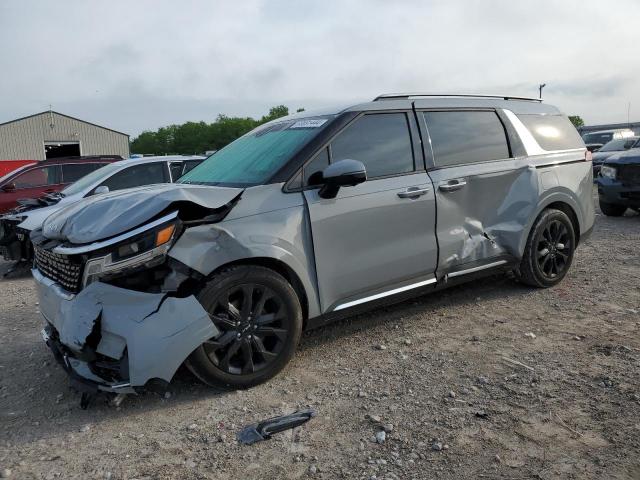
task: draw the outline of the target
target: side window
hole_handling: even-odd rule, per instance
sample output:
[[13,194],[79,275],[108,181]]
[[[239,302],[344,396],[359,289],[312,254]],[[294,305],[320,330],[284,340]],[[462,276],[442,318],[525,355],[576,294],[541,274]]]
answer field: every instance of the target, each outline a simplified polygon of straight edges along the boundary
[[182,173],[183,167],[183,162],[171,162],[170,165],[171,176],[173,181],[177,180],[178,178],[182,176],[183,172]]
[[[584,144],[582,139],[576,129],[566,116],[562,115],[554,115],[527,114],[517,116],[531,133],[540,146],[547,151],[584,148]],[[603,144],[612,139],[609,137]],[[590,141],[585,139],[585,142],[590,143]]]
[[69,184],[67,183],[72,183],[78,180],[89,173],[90,173],[96,169],[97,164],[91,163],[85,163],[81,164],[62,164],[62,183]]
[[303,172],[304,186],[317,185],[321,179],[321,173],[329,164],[329,157],[328,148],[325,148],[320,152],[304,167]]
[[166,177],[166,162],[157,162],[131,166],[115,174],[100,184],[107,186],[111,192],[113,191],[158,183],[164,183],[168,180]]
[[54,166],[38,168],[29,170],[16,177],[14,181],[17,189],[23,189],[51,185],[55,185],[61,183],[60,178],[60,168],[59,164]]
[[368,114],[358,119],[335,139],[331,142],[331,163],[344,159],[355,159],[364,163],[369,178],[406,173],[414,170],[413,152],[407,117],[405,113],[384,113],[380,114]]
[[192,170],[201,163],[202,163],[202,160],[193,160],[191,161],[185,161],[184,163],[184,167],[182,173],[182,175],[186,174]]
[[510,157],[505,129],[496,113],[488,111],[439,111],[423,113],[431,140],[435,165],[441,167],[505,159]]

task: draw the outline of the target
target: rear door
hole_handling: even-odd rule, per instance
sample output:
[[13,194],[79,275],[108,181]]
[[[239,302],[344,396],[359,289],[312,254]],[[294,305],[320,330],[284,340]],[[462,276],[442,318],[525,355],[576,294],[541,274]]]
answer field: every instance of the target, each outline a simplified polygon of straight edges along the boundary
[[437,252],[434,229],[435,221],[434,193],[431,182],[425,170],[414,117],[410,112],[392,112],[388,113],[369,113],[358,117],[332,139],[329,145],[307,164],[303,171],[303,176],[308,185],[328,163],[346,159],[354,159],[363,162],[367,170],[368,180],[356,187],[342,187],[335,199],[320,199],[317,189],[306,189],[303,194],[308,204],[322,312],[342,309],[396,293],[434,283]]
[[512,154],[504,122],[494,109],[462,110],[436,110],[422,111],[418,110],[417,115],[425,134],[430,140],[427,145],[429,172],[435,186],[438,216],[437,233],[440,250],[439,254],[438,275],[460,276],[481,269],[506,263],[517,256],[517,246],[522,234],[522,223],[526,222],[537,199],[537,185],[535,175],[529,170],[523,158],[517,159]]

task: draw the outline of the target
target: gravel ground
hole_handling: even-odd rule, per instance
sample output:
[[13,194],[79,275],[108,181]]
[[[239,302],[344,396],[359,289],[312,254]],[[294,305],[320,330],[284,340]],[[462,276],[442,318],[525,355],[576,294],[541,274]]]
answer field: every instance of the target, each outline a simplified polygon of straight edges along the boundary
[[[187,371],[178,371],[168,395],[148,394],[126,398],[118,408],[101,398],[87,411],[79,409],[79,398],[41,340],[39,331],[42,326],[31,278],[24,274],[0,282],[0,477],[23,479],[282,479],[295,478],[396,479],[461,478],[516,479],[640,478],[640,216],[629,215],[623,218],[597,217],[595,233],[578,251],[570,274],[556,289],[532,290],[501,276],[479,281],[366,314],[306,334],[296,358],[281,375],[264,385],[242,392],[217,394],[200,385]],[[302,427],[252,446],[239,446],[234,439],[240,426],[310,405],[319,415]]]

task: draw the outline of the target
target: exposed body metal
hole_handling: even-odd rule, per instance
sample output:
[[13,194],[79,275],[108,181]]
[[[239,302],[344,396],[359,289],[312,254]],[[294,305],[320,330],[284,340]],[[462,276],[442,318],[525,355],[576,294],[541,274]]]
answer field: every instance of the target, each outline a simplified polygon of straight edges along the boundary
[[[236,188],[177,185],[138,189],[79,204],[58,213],[44,224],[45,236],[60,242],[56,252],[79,251],[91,255],[91,244],[126,235],[168,213],[179,210],[178,218],[196,209],[224,210],[224,218],[186,225],[167,253],[168,260],[184,267],[180,272],[199,282],[237,262],[266,266],[280,272],[295,288],[310,323],[322,316],[391,296],[443,285],[449,279],[519,264],[529,232],[538,215],[548,206],[564,209],[575,223],[576,235],[584,238],[593,228],[592,168],[582,147],[553,151],[543,149],[517,115],[561,115],[554,107],[534,101],[484,97],[407,97],[379,100],[319,114],[331,119],[331,127],[299,152],[265,184]],[[66,331],[60,338],[70,348],[78,348],[90,326],[95,327],[101,309],[103,349],[115,358],[122,348],[137,348],[135,359],[128,355],[131,386],[143,386],[142,379],[169,379],[191,349],[213,336],[197,301],[176,292],[158,295],[127,291],[118,293],[123,300],[116,299],[114,287],[97,281],[74,297],[65,299],[57,287],[38,280],[41,299],[41,309],[48,320]],[[297,184],[301,168],[347,126],[369,112],[404,111],[410,119],[416,162],[414,172],[369,179],[357,186],[340,188],[335,198],[321,198],[316,187]],[[493,110],[503,123],[509,144],[509,158],[443,168],[435,164],[428,129],[419,113],[424,110]],[[185,348],[171,351],[171,359],[151,367],[158,354],[155,349],[137,346],[150,333],[144,329],[153,315],[164,334],[188,335]],[[316,114],[304,112],[288,118],[313,118]],[[169,308],[178,313],[171,324]],[[113,213],[111,225],[101,219]],[[125,316],[118,321],[116,311]],[[115,327],[120,320],[126,327]]]

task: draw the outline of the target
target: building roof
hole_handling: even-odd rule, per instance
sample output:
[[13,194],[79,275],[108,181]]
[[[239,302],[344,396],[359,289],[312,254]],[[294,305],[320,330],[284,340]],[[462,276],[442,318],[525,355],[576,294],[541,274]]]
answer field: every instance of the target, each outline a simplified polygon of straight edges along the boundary
[[47,110],[45,111],[23,117],[5,122],[0,123],[0,127],[9,124],[21,121],[27,119],[45,114],[49,114],[51,113],[90,125],[99,128],[106,130],[129,137],[129,134],[128,134],[112,129],[99,125],[74,117],[55,111],[51,110]]

